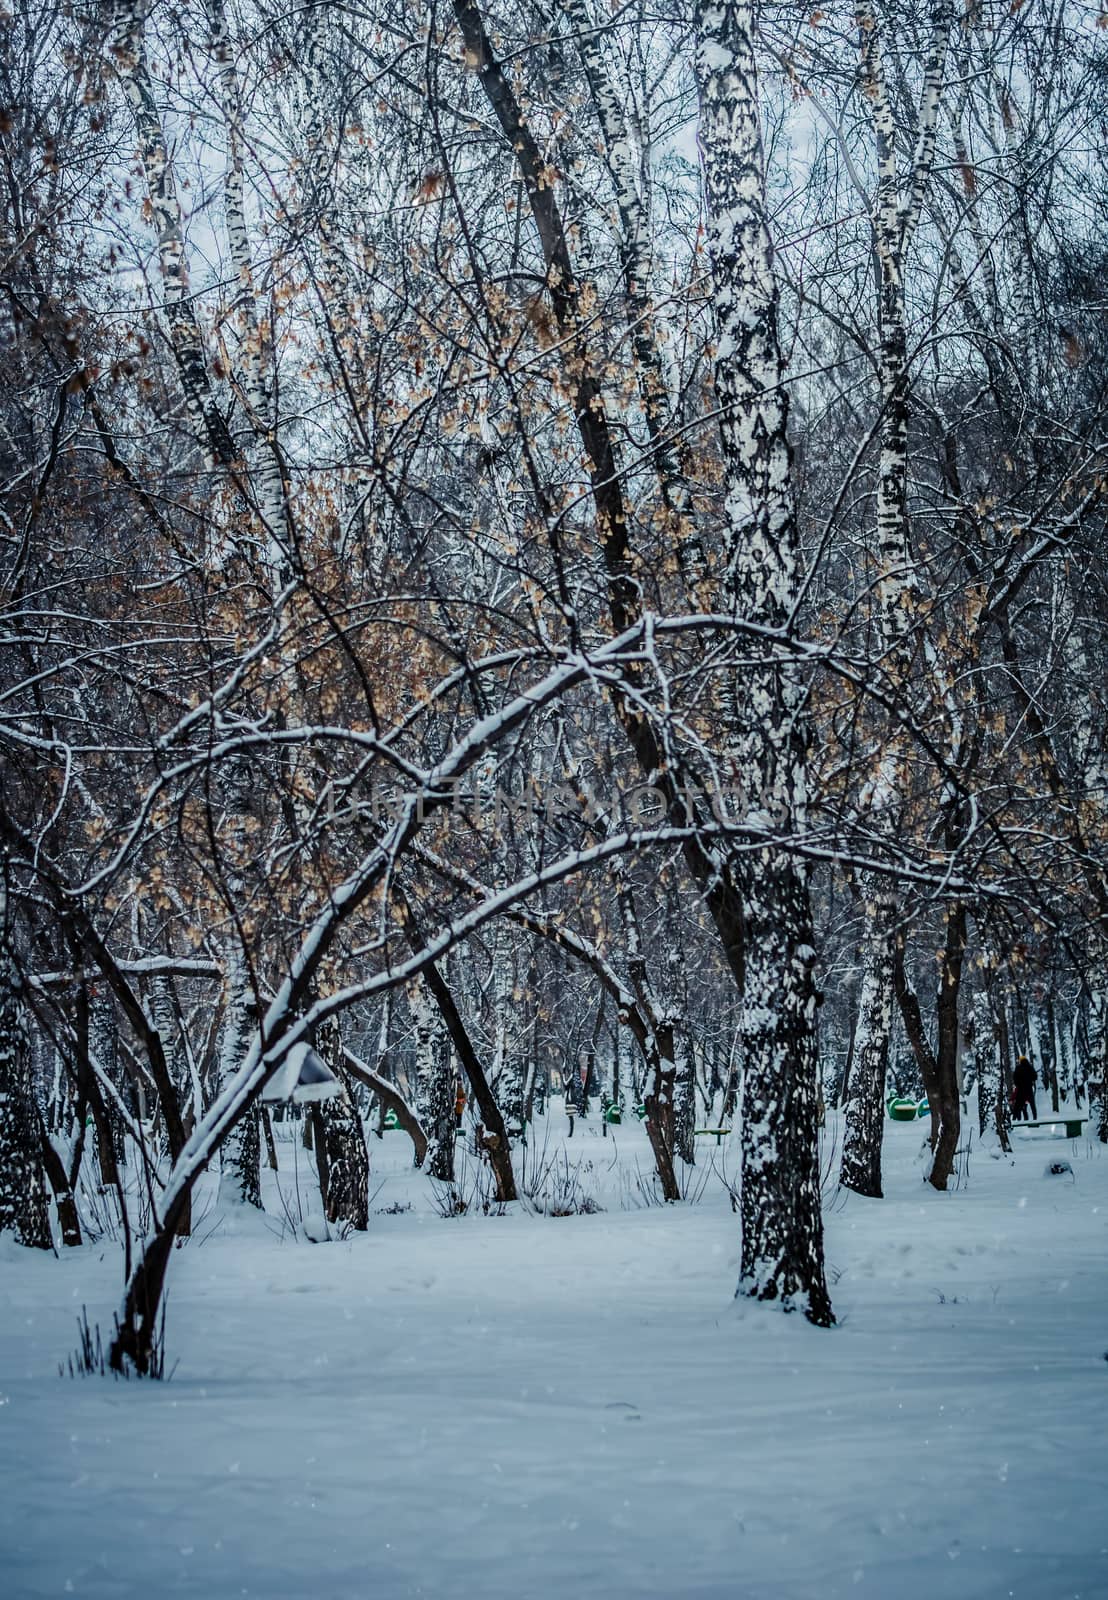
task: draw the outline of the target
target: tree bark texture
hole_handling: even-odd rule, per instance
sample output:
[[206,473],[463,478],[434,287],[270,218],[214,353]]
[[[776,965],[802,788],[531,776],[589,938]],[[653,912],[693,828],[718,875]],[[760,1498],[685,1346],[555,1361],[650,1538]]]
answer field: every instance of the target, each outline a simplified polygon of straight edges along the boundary
[[975,996],[973,1008],[973,1045],[978,1097],[978,1120],[979,1136],[983,1138],[996,1123],[997,1100],[1000,1092],[1000,1061],[996,1037],[996,1030],[987,993],[982,988]]
[[[226,1206],[248,1205],[261,1210],[260,1135],[257,1106],[253,1105],[226,1135],[220,1149],[219,1204]],[[249,1048],[255,1029],[255,1007],[246,967],[236,952],[230,973],[219,1060],[219,1085],[222,1090],[234,1078]]]
[[938,1046],[936,1054],[938,1101],[940,1120],[929,1181],[936,1190],[945,1191],[952,1172],[960,1134],[961,1112],[957,1076],[958,1040],[958,1004],[966,942],[966,910],[963,903],[955,903],[946,914],[945,947],[942,954],[937,1004]]
[[32,1060],[21,1000],[7,950],[0,943],[0,1233],[11,1229],[18,1244],[31,1248],[52,1249],[52,1243],[32,1084]]
[[[800,1308],[818,1326],[834,1322],[825,1277],[818,1151],[816,998],[812,972],[814,952],[807,870],[787,844],[805,828],[808,735],[802,678],[770,645],[734,688],[736,722],[731,734],[735,774],[747,787],[746,819],[773,835],[764,849],[744,859],[742,883],[746,969],[739,1022],[744,1071],[741,1180],[742,1260],[738,1294]],[[785,631],[799,590],[799,544],[793,504],[783,365],[778,336],[778,295],[766,207],[751,3],[711,0],[696,7],[696,54],[713,310],[716,329],[716,382],[724,465],[724,536],[732,605],[738,618]]]
[[342,1091],[321,1106],[328,1175],[326,1191],[323,1195],[325,1214],[329,1223],[345,1226],[355,1231],[365,1231],[368,1227],[368,1198],[369,1158],[361,1118],[357,1108],[351,1080],[346,1068],[338,1020],[330,1019],[317,1032],[316,1045],[320,1055],[342,1084]]
[[409,1002],[415,1033],[416,1071],[421,1122],[429,1137],[424,1167],[430,1177],[444,1183],[453,1183],[455,1175],[455,1081],[450,1051],[440,1027],[436,1026],[436,1015],[421,979],[408,989]]
[[853,1043],[853,1061],[849,1096],[846,1102],[846,1121],[840,1179],[844,1186],[866,1197],[882,1198],[881,1154],[885,1112],[885,1090],[891,1025],[896,904],[884,893],[876,904],[866,908],[871,921],[865,936],[857,1023]]
[[[882,667],[892,695],[905,696],[910,679],[910,636],[918,598],[908,508],[908,451],[909,379],[904,278],[907,252],[930,180],[951,16],[950,0],[938,0],[932,15],[932,52],[925,69],[923,94],[918,113],[916,146],[903,193],[898,164],[897,123],[882,56],[882,35],[877,14],[867,0],[860,0],[856,8],[863,82],[873,131],[877,186],[872,221],[877,298],[878,369],[881,409],[876,497],[876,622],[883,656]],[[867,908],[854,1080],[846,1110],[846,1129],[840,1177],[843,1185],[867,1196],[880,1197],[885,1087],[891,1025],[896,899],[888,881],[869,873],[863,876],[863,899]],[[904,734],[894,731],[878,755],[875,775],[864,796],[871,826],[881,838],[891,838],[897,829],[905,754]]]

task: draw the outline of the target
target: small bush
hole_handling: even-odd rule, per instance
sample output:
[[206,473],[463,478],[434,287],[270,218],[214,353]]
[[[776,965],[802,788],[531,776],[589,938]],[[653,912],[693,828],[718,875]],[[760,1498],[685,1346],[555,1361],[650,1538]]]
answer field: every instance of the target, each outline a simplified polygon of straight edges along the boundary
[[603,1210],[597,1201],[585,1191],[582,1182],[582,1171],[592,1171],[591,1161],[580,1165],[570,1163],[568,1152],[564,1150],[547,1159],[540,1161],[522,1187],[521,1192],[539,1214],[554,1217],[595,1214]]
[[[170,1381],[176,1368],[176,1363],[167,1376],[165,1369],[165,1326],[167,1297],[163,1297],[160,1316],[153,1345],[149,1369],[146,1374],[140,1374],[128,1367],[121,1372],[110,1368],[98,1324],[90,1327],[86,1306],[82,1306],[81,1315],[78,1319],[79,1341],[77,1349],[71,1353],[64,1364],[59,1364],[59,1376],[77,1377],[110,1375],[114,1378],[127,1380],[144,1376],[152,1379]],[[115,1319],[115,1329],[118,1334],[118,1319]]]

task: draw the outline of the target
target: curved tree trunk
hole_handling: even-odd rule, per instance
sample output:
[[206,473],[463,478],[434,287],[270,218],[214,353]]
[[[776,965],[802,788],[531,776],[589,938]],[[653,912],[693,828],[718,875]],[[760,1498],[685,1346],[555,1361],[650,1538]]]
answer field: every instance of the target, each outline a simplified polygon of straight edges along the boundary
[[[502,1113],[449,986],[434,962],[424,969],[424,980],[437,1005],[467,1078],[486,1133],[485,1147],[496,1181],[498,1202],[510,1202],[518,1198],[507,1131]],[[398,891],[397,896],[404,920],[406,935],[413,950],[417,953],[424,948],[424,942],[407,899]],[[450,1111],[453,1118],[453,1097]]]
[[50,1135],[41,1118],[38,1121],[39,1144],[43,1169],[53,1192],[64,1246],[77,1247],[82,1244],[82,1233],[74,1193],[63,1160],[51,1140]]
[[396,1116],[399,1126],[412,1139],[414,1152],[413,1166],[420,1167],[426,1157],[427,1136],[411,1106],[396,1087],[344,1048],[343,1054],[345,1067],[351,1076],[362,1083],[376,1094],[382,1108],[382,1114],[391,1109]]

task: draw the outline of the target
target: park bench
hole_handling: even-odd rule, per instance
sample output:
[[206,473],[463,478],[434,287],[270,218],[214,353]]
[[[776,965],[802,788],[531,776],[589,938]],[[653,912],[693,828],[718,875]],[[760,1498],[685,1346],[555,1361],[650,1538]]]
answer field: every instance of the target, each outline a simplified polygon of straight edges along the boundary
[[699,1128],[695,1130],[696,1136],[702,1136],[713,1135],[716,1139],[717,1146],[720,1145],[723,1137],[731,1133],[731,1127],[722,1127],[718,1128]]
[[1040,1118],[1036,1120],[1014,1120],[1012,1124],[1013,1129],[1029,1128],[1039,1128],[1053,1126],[1064,1125],[1066,1130],[1066,1137],[1073,1139],[1080,1137],[1084,1123],[1089,1120],[1087,1116],[1080,1116],[1072,1117],[1062,1114],[1055,1116]]

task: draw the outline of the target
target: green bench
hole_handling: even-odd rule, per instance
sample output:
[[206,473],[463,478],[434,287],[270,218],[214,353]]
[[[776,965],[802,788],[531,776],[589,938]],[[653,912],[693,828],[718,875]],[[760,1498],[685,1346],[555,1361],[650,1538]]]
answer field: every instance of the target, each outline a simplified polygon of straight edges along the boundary
[[1051,1117],[1046,1117],[1035,1120],[1026,1120],[1014,1119],[1011,1126],[1015,1129],[1026,1128],[1038,1128],[1065,1125],[1066,1137],[1073,1139],[1080,1138],[1083,1126],[1090,1119],[1086,1116],[1071,1117],[1062,1115]]
[[699,1128],[695,1130],[696,1136],[704,1136],[711,1135],[715,1137],[717,1146],[720,1145],[723,1137],[731,1133],[731,1127],[722,1127],[718,1128]]

